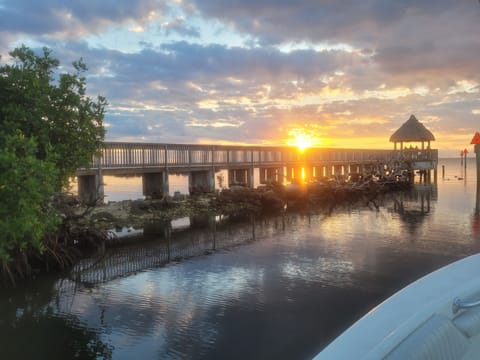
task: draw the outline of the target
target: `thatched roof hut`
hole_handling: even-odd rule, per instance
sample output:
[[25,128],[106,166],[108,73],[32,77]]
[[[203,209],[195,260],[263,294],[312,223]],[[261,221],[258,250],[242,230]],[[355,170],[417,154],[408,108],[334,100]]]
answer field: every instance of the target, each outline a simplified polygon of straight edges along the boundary
[[390,142],[394,142],[395,150],[397,147],[397,143],[401,143],[401,148],[403,148],[403,143],[408,142],[422,142],[422,150],[424,147],[424,143],[427,142],[430,148],[430,141],[435,141],[435,137],[423,124],[418,121],[414,115],[411,115],[409,119],[390,137]]

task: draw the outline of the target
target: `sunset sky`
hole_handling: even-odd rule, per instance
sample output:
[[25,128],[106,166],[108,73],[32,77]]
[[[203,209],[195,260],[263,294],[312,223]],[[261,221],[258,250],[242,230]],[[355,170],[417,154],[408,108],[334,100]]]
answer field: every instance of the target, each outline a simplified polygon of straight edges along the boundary
[[47,45],[66,68],[81,56],[89,68],[87,83],[90,95],[104,95],[109,101],[106,117],[107,141],[190,143],[228,143],[274,145],[293,144],[295,137],[315,146],[358,148],[394,148],[388,140],[391,134],[413,114],[434,134],[437,140],[432,145],[440,150],[440,156],[457,156],[480,128],[480,3],[476,0],[373,0],[357,1],[323,0],[224,0],[134,0],[71,1],[57,0],[0,0],[0,53],[4,62],[9,60],[8,52],[23,43],[35,50]]

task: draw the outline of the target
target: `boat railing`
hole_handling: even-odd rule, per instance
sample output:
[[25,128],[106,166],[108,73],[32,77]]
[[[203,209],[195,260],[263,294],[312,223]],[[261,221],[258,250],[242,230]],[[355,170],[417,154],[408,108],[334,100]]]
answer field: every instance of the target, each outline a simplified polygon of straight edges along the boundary
[[460,298],[455,298],[452,305],[452,310],[453,314],[455,314],[462,309],[466,309],[475,307],[480,306],[480,300],[472,301],[461,300]]

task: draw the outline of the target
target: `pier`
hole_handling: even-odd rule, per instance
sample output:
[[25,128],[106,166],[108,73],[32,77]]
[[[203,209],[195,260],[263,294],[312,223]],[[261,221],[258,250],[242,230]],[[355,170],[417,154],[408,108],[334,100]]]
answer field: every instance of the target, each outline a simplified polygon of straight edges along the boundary
[[168,174],[183,174],[188,176],[190,193],[215,191],[215,173],[225,170],[229,173],[225,185],[238,185],[253,187],[256,179],[261,185],[270,182],[287,183],[297,181],[307,182],[340,176],[347,177],[351,174],[382,174],[407,167],[411,170],[418,170],[429,179],[432,170],[436,180],[438,157],[438,149],[429,149],[404,148],[389,150],[354,149],[309,148],[302,151],[294,147],[211,145],[107,142],[102,150],[101,155],[92,160],[92,167],[77,169],[79,199],[86,202],[91,201],[102,194],[103,175],[127,176],[132,175],[142,176],[143,195],[150,198],[160,198],[169,193]]

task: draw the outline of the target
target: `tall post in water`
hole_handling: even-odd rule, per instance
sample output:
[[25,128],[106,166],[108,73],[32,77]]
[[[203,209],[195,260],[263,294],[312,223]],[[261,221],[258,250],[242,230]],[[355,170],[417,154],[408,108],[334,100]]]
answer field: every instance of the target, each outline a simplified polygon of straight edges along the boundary
[[[477,178],[476,195],[476,202],[475,211],[475,215],[480,215],[480,181],[478,181],[478,171],[477,173]],[[478,160],[477,161],[477,170],[478,168]],[[475,145],[478,146],[480,145]],[[478,159],[478,157],[476,158]]]
[[480,210],[480,197],[479,199],[480,193],[479,195],[480,189],[480,133],[478,132],[477,131],[472,139],[471,144],[474,144],[474,151],[476,155],[476,175],[477,180],[476,195],[476,201],[475,214],[479,216]]
[[208,217],[211,224],[212,232],[212,250],[216,250],[216,215],[214,214]]
[[[474,149],[476,156],[476,168],[477,178],[477,182],[480,182],[480,143],[476,144],[475,143]],[[480,141],[480,134],[479,136],[479,143]]]
[[165,220],[163,226],[164,224],[164,237],[167,241],[167,262],[170,263],[171,259],[171,221],[167,220]]
[[256,238],[256,233],[255,228],[256,226],[255,215],[252,210],[250,215],[252,228],[252,238],[255,242]]
[[103,175],[102,168],[102,158],[100,155],[97,159],[98,165],[96,178],[96,191],[97,201],[101,201],[101,203],[103,203],[105,198],[104,189]]

